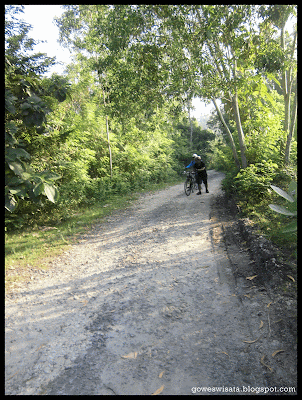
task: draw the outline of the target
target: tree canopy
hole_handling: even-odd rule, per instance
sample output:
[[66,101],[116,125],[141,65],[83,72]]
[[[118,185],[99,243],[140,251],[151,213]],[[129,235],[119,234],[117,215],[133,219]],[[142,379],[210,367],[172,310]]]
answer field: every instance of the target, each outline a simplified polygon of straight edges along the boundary
[[[67,46],[74,51],[74,61],[68,66],[66,76],[53,75],[46,79],[44,73],[56,61],[45,54],[34,52],[35,41],[30,38],[30,26],[19,19],[24,6],[6,5],[5,30],[5,114],[6,210],[19,217],[55,209],[68,213],[69,208],[102,200],[111,193],[124,193],[152,182],[164,181],[181,173],[193,153],[200,153],[210,168],[247,169],[258,163],[271,163],[279,168],[296,164],[297,69],[296,49],[297,43],[297,29],[295,24],[292,32],[287,31],[286,22],[297,15],[295,5],[128,5],[84,4],[80,5],[65,5],[63,15],[56,20],[62,45]],[[212,115],[212,126],[220,127],[216,133],[210,129],[202,130],[187,112],[194,96],[215,104],[216,116]]]

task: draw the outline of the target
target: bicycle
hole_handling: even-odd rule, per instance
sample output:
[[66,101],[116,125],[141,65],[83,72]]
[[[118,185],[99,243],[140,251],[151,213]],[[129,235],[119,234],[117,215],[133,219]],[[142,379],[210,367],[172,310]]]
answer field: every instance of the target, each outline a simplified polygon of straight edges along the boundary
[[184,190],[186,195],[188,196],[196,190],[198,190],[198,186],[196,182],[195,175],[195,173],[191,171],[188,172],[183,172],[187,174],[186,182],[185,180],[184,185]]

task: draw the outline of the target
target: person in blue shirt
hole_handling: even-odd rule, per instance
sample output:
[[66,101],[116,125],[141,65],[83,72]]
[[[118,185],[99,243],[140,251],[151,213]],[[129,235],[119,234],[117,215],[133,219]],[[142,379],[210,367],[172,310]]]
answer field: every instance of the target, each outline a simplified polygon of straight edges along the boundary
[[184,168],[189,168],[193,167],[195,172],[196,180],[196,181],[198,185],[199,192],[198,190],[197,195],[201,195],[201,185],[203,181],[206,189],[206,193],[209,193],[207,179],[207,175],[205,163],[201,160],[201,157],[194,153],[192,157],[193,159],[189,165]]
[[189,165],[184,168],[190,168],[194,166],[195,162],[195,158],[199,156],[198,155],[194,153],[192,157],[192,160]]

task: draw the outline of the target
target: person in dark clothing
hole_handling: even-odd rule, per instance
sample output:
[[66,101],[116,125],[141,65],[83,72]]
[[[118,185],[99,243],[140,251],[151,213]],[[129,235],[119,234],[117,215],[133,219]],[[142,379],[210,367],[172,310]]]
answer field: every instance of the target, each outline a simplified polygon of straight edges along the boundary
[[206,193],[209,193],[208,187],[207,176],[206,168],[205,164],[201,159],[201,157],[196,154],[193,154],[193,159],[190,164],[185,168],[188,168],[193,167],[195,171],[196,179],[196,183],[197,181],[199,192],[198,190],[197,195],[201,195],[201,187],[202,181],[205,185],[206,191]]

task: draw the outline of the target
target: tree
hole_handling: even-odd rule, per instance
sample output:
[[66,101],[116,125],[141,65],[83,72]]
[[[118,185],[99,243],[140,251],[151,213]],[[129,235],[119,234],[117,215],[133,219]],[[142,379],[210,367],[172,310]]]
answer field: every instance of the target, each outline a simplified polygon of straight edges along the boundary
[[[272,78],[272,73],[281,71],[281,78],[279,81],[274,76],[274,81],[279,85],[282,90],[284,101],[284,130],[286,134],[286,145],[284,157],[285,164],[289,164],[290,155],[290,151],[294,128],[295,127],[297,112],[297,63],[296,59],[297,31],[297,25],[295,23],[291,38],[285,27],[290,17],[296,17],[296,6],[292,5],[278,5],[261,6],[259,12],[260,16],[264,19],[264,27],[270,24],[276,27],[279,32],[279,47],[280,51],[276,55],[276,50],[271,48],[262,53],[262,70]],[[293,107],[291,109],[292,93],[294,93]],[[273,41],[269,38],[268,43]]]
[[43,194],[53,203],[58,199],[58,191],[53,182],[60,177],[48,171],[35,171],[30,164],[30,145],[36,137],[42,134],[45,130],[46,115],[51,111],[47,104],[47,98],[53,96],[63,101],[67,90],[64,82],[54,79],[50,84],[47,91],[42,85],[42,81],[38,74],[45,71],[48,66],[54,64],[54,59],[40,53],[28,56],[27,52],[32,51],[35,42],[27,36],[30,26],[17,20],[15,15],[23,11],[23,6],[6,6],[6,24],[5,28],[6,38],[5,63],[5,207],[10,213],[16,210],[19,200],[29,199],[35,202],[39,202]]
[[[242,68],[247,69],[249,66],[249,50],[242,46],[250,42],[250,38],[252,34],[251,20],[252,12],[252,6],[205,6],[197,12],[199,23],[204,29],[206,33],[206,37],[205,44],[207,48],[208,59],[208,66],[202,68],[203,77],[202,81],[204,85],[202,89],[203,96],[215,98],[219,92],[223,97],[227,99],[232,106],[235,119],[240,149],[241,163],[244,169],[247,165],[245,137],[242,126],[238,101],[238,89],[241,84],[241,77],[239,73]],[[236,151],[233,140],[230,138],[231,146],[236,164],[238,164],[235,155]],[[245,59],[245,65],[242,65],[241,57]],[[216,71],[211,68],[211,64],[215,65]]]
[[213,99],[213,102],[215,106],[217,113],[227,133],[228,138],[230,143],[233,155],[237,168],[240,169],[240,162],[238,158],[237,152],[234,140],[231,132],[227,124],[224,119],[222,114],[216,101],[214,97]]
[[[127,40],[127,35],[122,35],[119,30],[128,29],[128,23],[121,28],[117,25],[112,23],[112,14],[115,12],[122,13],[128,22],[130,17],[129,12],[132,10],[127,6],[81,5],[78,6],[65,6],[67,10],[60,19],[57,19],[57,23],[60,28],[60,32],[61,42],[67,45],[72,45],[77,52],[85,51],[85,55],[82,59],[86,58],[86,62],[92,70],[96,72],[98,77],[98,83],[101,87],[100,96],[100,101],[103,103],[106,115],[106,127],[109,157],[110,174],[111,178],[113,169],[112,164],[112,153],[110,144],[109,129],[109,119],[117,115],[125,120],[133,115],[133,109],[139,102],[134,103],[133,98],[134,93],[138,99],[143,85],[139,85],[137,77],[133,68],[129,68],[129,60],[133,65],[133,61],[130,54],[124,51],[124,40]],[[110,35],[112,32],[114,36],[109,40]],[[78,34],[73,36],[73,31]],[[137,58],[139,63],[140,57]]]
[[58,198],[58,192],[53,182],[60,177],[47,171],[39,172],[33,170],[29,163],[31,156],[25,149],[25,143],[21,138],[23,133],[27,133],[26,137],[34,129],[43,129],[42,125],[49,110],[41,98],[35,94],[34,89],[38,84],[38,80],[32,77],[20,76],[12,70],[10,65],[7,61],[6,76],[5,107],[6,114],[5,115],[5,208],[12,213],[16,208],[18,204],[18,199],[23,199],[28,198],[34,201],[39,201],[42,194],[46,196],[50,201],[55,202]]
[[49,67],[55,64],[55,57],[49,57],[44,53],[32,53],[35,45],[42,41],[37,42],[28,36],[29,31],[32,28],[31,25],[19,19],[16,15],[24,12],[24,6],[6,5],[5,8],[5,50],[6,60],[15,67],[17,73],[33,73],[38,75],[43,73],[48,70]]
[[[147,108],[151,109],[170,98],[178,99],[184,107],[194,95],[214,102],[221,98],[231,106],[236,129],[233,133],[227,130],[235,164],[239,167],[238,148],[240,152],[241,167],[245,168],[248,164],[246,140],[246,131],[243,126],[241,104],[242,89],[248,84],[255,83],[254,77],[258,70],[259,74],[263,66],[273,71],[283,68],[282,60],[278,63],[278,54],[282,54],[282,49],[273,41],[266,38],[266,30],[262,30],[257,18],[261,13],[270,12],[270,6],[259,7],[250,5],[89,5],[67,6],[67,11],[58,22],[61,30],[61,38],[80,50],[84,49],[96,57],[95,69],[105,75],[111,116],[115,115],[122,119]],[[290,144],[290,134],[287,140]]]

